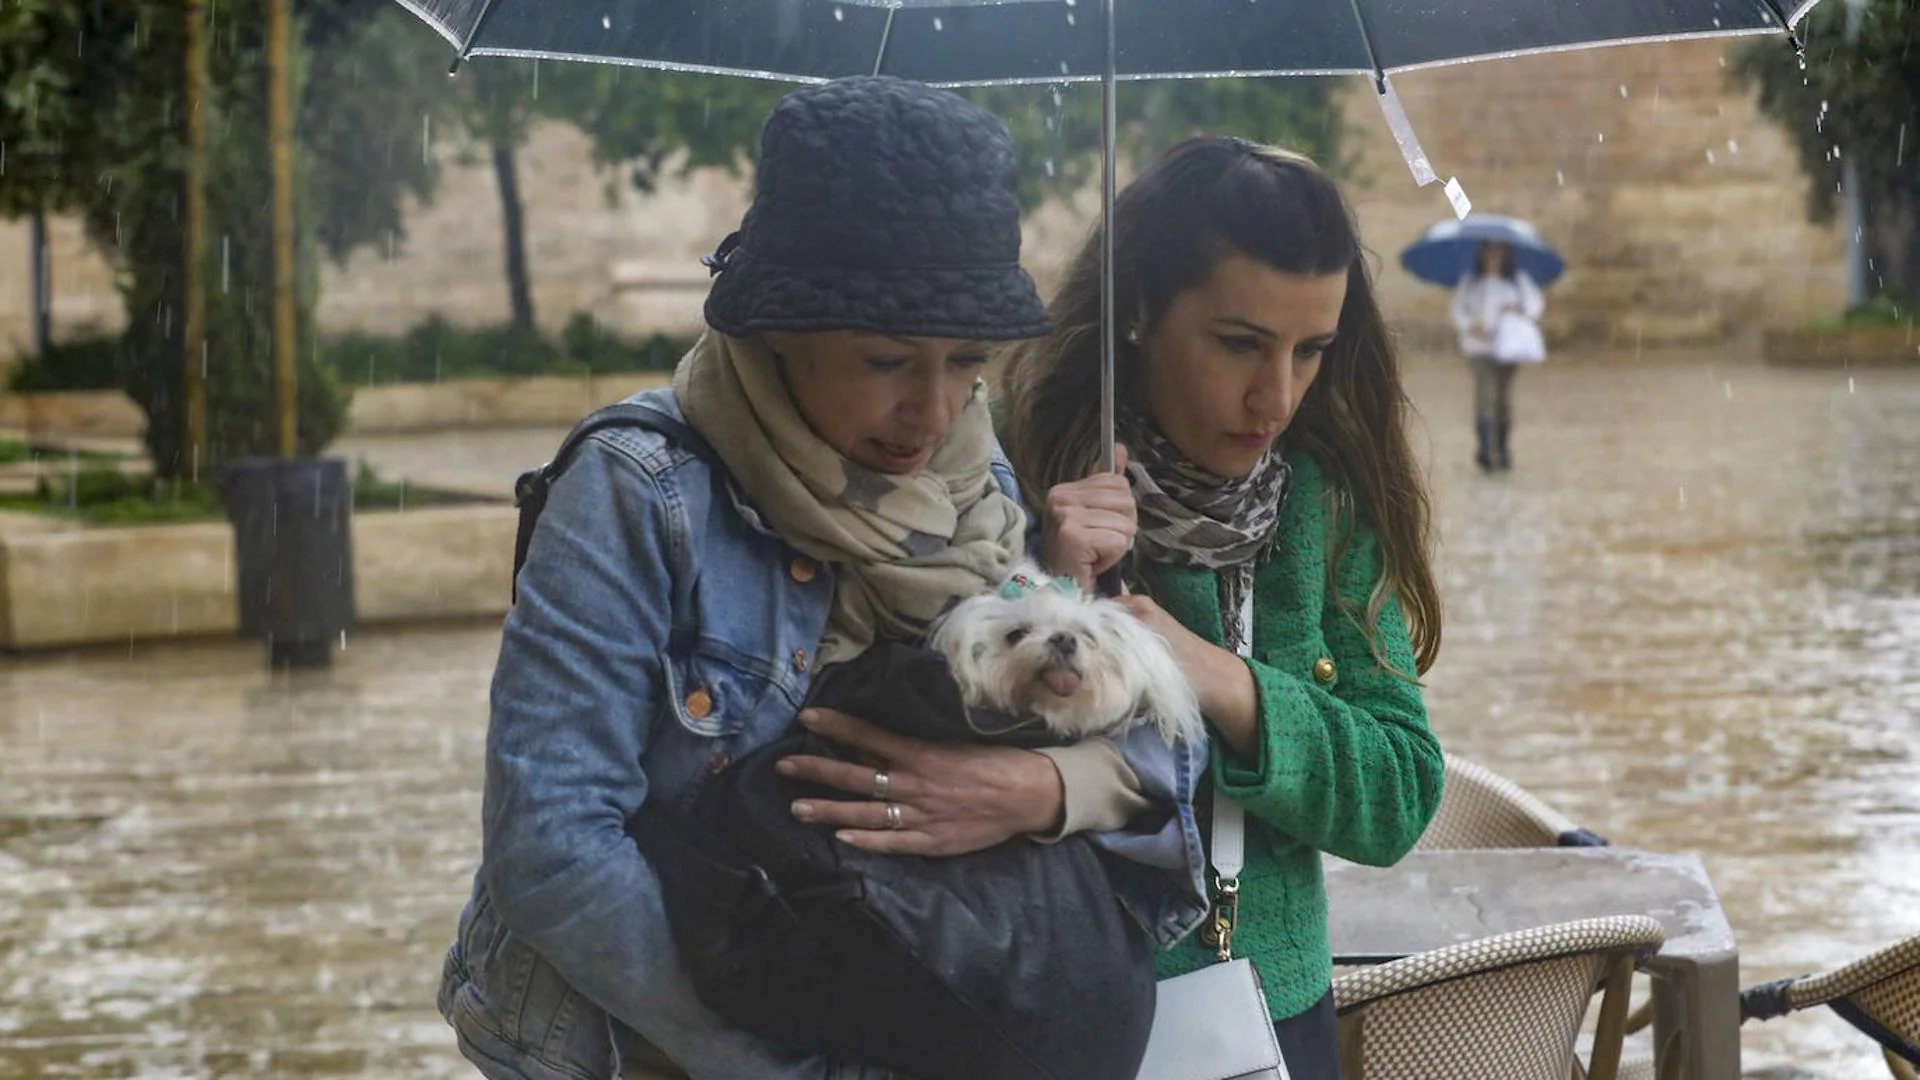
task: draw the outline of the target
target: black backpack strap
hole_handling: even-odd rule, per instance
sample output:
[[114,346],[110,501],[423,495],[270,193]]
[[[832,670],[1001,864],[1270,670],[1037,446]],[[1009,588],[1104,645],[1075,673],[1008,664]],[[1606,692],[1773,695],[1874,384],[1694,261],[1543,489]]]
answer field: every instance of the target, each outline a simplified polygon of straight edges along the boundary
[[603,429],[621,427],[637,427],[660,433],[670,442],[686,449],[710,462],[718,461],[717,456],[704,437],[684,422],[655,408],[634,402],[622,402],[601,408],[580,421],[567,435],[551,461],[544,465],[521,474],[515,485],[515,504],[519,512],[513,564],[512,597],[517,602],[517,577],[526,559],[537,521],[545,506],[551,486],[589,437]]

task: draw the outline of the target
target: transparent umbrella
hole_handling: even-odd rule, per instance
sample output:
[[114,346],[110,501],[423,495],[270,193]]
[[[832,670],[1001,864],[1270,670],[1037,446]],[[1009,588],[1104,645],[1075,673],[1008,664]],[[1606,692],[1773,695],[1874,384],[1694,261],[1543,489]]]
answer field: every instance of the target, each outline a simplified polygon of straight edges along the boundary
[[[459,51],[455,63],[475,55],[570,59],[807,82],[857,75],[890,75],[945,86],[1100,81],[1104,87],[1102,461],[1113,467],[1114,341],[1111,217],[1114,199],[1115,85],[1116,80],[1210,77],[1361,74],[1372,79],[1403,155],[1420,185],[1437,180],[1387,80],[1390,73],[1468,61],[1602,45],[1785,32],[1799,48],[1794,29],[1819,0],[397,0],[441,33]],[[1455,213],[1464,218],[1470,205],[1457,184],[1448,182]]]

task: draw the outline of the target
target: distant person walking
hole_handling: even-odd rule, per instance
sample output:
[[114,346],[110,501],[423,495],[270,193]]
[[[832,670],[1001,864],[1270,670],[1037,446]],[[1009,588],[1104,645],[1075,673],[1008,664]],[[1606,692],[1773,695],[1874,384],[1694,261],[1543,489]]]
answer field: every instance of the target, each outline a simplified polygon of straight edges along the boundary
[[1483,472],[1505,471],[1511,467],[1509,437],[1512,424],[1512,385],[1518,366],[1544,360],[1544,343],[1537,324],[1544,311],[1543,294],[1530,275],[1519,268],[1511,245],[1489,240],[1479,245],[1475,267],[1458,282],[1450,314],[1462,349],[1474,375],[1475,395],[1476,462]]

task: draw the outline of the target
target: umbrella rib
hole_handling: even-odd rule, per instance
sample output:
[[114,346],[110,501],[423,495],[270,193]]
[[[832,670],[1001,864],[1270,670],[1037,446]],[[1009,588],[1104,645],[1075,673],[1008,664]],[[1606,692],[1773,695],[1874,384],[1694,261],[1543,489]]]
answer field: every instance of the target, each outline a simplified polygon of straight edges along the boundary
[[1804,54],[1804,43],[1793,25],[1792,19],[1783,10],[1777,0],[1763,0],[1764,5],[1773,16],[1777,19],[1784,30],[1797,54]]
[[480,33],[496,5],[496,0],[483,0],[480,10],[460,47],[458,54],[450,69],[450,74],[457,70],[460,63],[468,59]]
[[1369,65],[1373,71],[1377,92],[1384,95],[1386,88],[1386,77],[1384,69],[1378,60],[1368,20],[1361,8],[1359,0],[1349,0],[1361,37],[1362,43],[1367,55]]
[[880,75],[884,60],[890,44],[894,20],[899,9],[899,4],[888,4],[886,18],[883,28],[881,41],[875,59],[872,72],[874,76]]

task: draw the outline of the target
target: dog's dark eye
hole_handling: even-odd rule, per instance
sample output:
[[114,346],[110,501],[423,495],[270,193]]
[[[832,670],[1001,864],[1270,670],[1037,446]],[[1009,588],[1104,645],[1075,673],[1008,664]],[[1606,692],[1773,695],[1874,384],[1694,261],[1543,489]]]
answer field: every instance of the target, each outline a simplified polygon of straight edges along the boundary
[[1030,633],[1030,628],[1025,626],[1021,626],[1008,631],[1005,637],[1005,643],[1009,646],[1013,646],[1018,644]]

